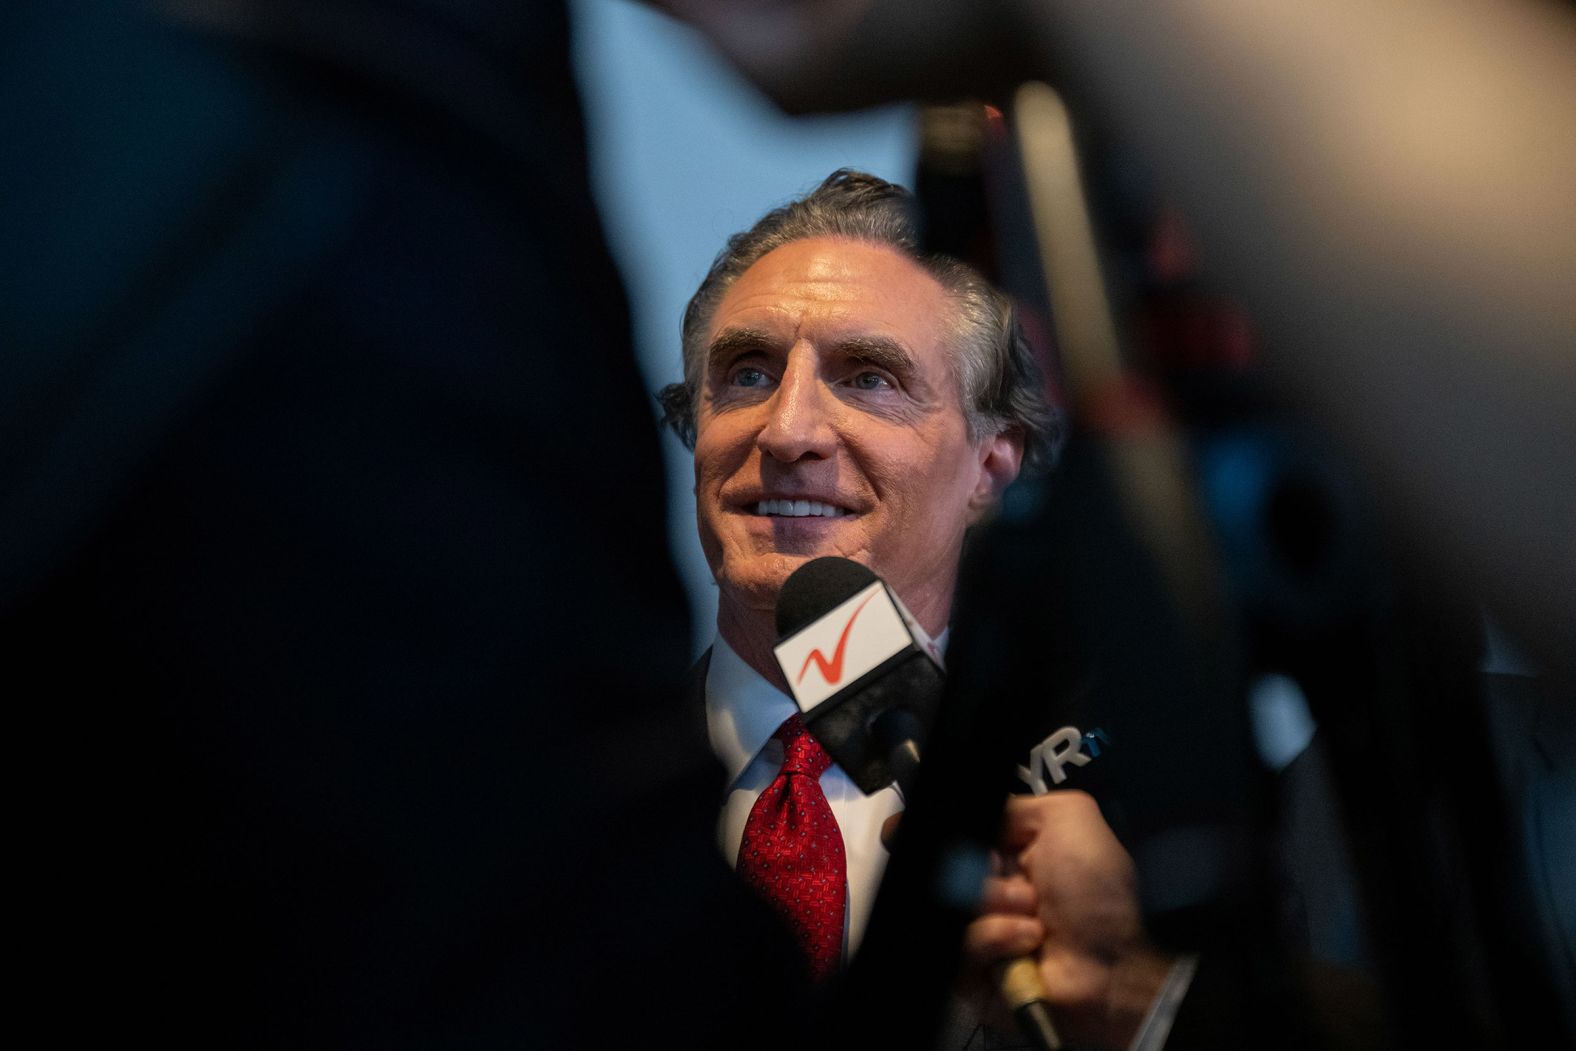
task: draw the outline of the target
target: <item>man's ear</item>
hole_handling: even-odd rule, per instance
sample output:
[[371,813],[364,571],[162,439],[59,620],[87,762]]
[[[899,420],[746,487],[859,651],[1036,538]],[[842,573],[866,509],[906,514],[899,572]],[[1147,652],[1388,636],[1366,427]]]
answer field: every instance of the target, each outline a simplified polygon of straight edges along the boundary
[[969,521],[971,526],[980,521],[997,502],[1006,488],[1017,476],[1021,467],[1024,449],[1023,433],[1019,427],[1008,427],[981,442],[979,450],[980,471],[976,487],[969,499]]

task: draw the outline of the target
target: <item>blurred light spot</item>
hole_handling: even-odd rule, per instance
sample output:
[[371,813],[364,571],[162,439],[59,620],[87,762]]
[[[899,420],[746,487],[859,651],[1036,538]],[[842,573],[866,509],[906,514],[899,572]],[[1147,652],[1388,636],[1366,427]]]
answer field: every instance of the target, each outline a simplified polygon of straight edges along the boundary
[[1272,771],[1281,771],[1308,746],[1317,727],[1300,688],[1291,678],[1278,674],[1261,676],[1252,686],[1249,696],[1250,717],[1256,745],[1261,759]]
[[937,875],[936,894],[942,902],[962,910],[975,911],[980,903],[983,884],[989,870],[989,859],[986,851],[969,845],[957,845],[943,856]]

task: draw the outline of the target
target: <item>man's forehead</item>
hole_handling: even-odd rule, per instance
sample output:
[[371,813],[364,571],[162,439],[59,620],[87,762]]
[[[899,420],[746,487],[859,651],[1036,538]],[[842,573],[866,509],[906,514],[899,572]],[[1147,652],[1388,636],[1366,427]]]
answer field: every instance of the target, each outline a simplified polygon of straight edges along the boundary
[[770,344],[792,343],[805,334],[820,344],[856,348],[862,341],[876,356],[886,352],[926,353],[950,326],[953,305],[946,289],[922,266],[890,246],[843,238],[804,238],[780,247],[756,260],[725,292],[711,320],[710,347],[737,345],[756,340],[764,350]]

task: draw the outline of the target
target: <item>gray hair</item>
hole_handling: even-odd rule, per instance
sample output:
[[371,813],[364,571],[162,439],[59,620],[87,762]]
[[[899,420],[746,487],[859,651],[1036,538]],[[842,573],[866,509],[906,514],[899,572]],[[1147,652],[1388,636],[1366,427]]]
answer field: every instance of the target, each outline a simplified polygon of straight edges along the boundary
[[1040,372],[1011,302],[974,269],[953,257],[922,252],[912,194],[902,187],[866,173],[840,168],[807,195],[769,212],[750,229],[731,237],[689,302],[682,321],[683,382],[666,385],[657,396],[664,410],[663,420],[691,450],[695,444],[697,404],[707,358],[705,334],[717,306],[734,281],[767,253],[792,242],[815,237],[839,237],[890,247],[920,265],[946,289],[955,305],[956,374],[971,440],[1015,429],[1023,437],[1025,471],[1046,467],[1053,463],[1062,437],[1061,418],[1047,400]]

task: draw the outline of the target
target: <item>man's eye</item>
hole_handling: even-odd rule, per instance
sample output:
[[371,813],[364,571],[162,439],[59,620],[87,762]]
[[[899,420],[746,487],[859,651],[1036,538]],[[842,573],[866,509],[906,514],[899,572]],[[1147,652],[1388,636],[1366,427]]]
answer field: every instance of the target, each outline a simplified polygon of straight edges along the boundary
[[860,390],[878,390],[889,389],[893,386],[890,380],[881,373],[867,370],[858,373],[851,379],[851,385]]
[[757,387],[765,385],[768,381],[768,376],[762,369],[746,366],[734,371],[730,379],[730,385],[737,387]]

